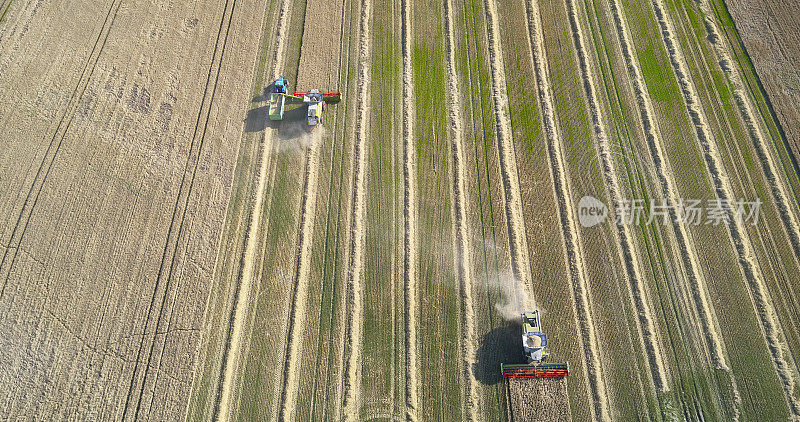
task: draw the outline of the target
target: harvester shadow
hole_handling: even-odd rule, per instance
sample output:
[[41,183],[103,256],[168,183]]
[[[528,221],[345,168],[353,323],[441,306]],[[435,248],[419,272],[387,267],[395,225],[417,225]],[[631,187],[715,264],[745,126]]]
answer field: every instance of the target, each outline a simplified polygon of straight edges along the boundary
[[287,104],[284,111],[283,120],[281,121],[270,121],[273,125],[269,126],[277,129],[279,137],[286,139],[296,136],[297,127],[302,127],[308,130],[308,126],[306,122],[307,114],[307,107],[303,104]]
[[270,95],[274,90],[274,82],[263,88],[263,89],[262,93],[252,98],[252,102],[254,103],[258,103],[265,102],[269,101]]
[[305,123],[306,113],[306,108],[302,105],[298,104],[286,105],[286,107],[282,121],[273,121],[268,118],[269,106],[267,105],[251,109],[248,112],[245,121],[245,132],[250,133],[263,131],[267,128],[278,130],[278,136],[282,139],[289,139],[298,136],[296,128],[296,123]]
[[283,119],[279,121],[275,121],[267,119],[266,127],[275,130],[277,136],[273,139],[279,141],[290,141],[304,136],[311,132],[313,128],[308,125],[306,121],[306,116],[307,108],[301,104],[287,104],[284,112]]
[[521,346],[521,326],[516,323],[506,323],[506,324],[495,328],[481,338],[479,348],[476,353],[476,361],[473,367],[473,374],[478,381],[485,385],[493,385],[497,384],[503,380],[500,368],[500,363],[524,363],[526,362]]
[[263,131],[267,126],[268,117],[267,119],[268,106],[261,106],[248,111],[245,121],[245,132],[249,133]]

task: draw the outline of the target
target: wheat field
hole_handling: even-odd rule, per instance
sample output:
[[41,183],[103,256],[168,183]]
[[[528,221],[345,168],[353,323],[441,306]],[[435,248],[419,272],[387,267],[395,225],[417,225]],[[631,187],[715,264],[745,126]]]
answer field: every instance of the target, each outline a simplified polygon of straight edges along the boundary
[[[797,165],[796,48],[784,0],[692,0],[244,0],[150,1],[0,0],[0,405],[1,419],[154,420],[781,420],[800,418],[800,376],[796,351],[800,345],[800,178]],[[521,363],[519,312],[540,309],[553,363],[569,361],[570,375],[563,379],[503,380],[499,363]],[[271,82],[286,75],[292,90],[342,91],[342,101],[326,105],[324,125],[309,130],[302,107],[289,110],[281,123],[267,119]],[[721,212],[691,222],[677,207],[655,208],[695,200],[702,204],[728,204]],[[605,207],[602,222],[586,224],[586,198]],[[646,219],[627,224],[624,203],[637,201]],[[741,200],[761,206],[752,220],[737,219]]]

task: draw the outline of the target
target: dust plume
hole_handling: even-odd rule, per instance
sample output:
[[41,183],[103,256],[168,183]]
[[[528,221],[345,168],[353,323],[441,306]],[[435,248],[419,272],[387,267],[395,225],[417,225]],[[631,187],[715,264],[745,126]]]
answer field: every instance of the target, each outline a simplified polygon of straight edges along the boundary
[[312,130],[305,121],[287,122],[282,123],[278,131],[278,138],[275,142],[276,153],[293,152],[301,152],[318,145],[327,133],[326,127],[317,124]]
[[533,297],[527,292],[522,282],[514,277],[510,272],[506,272],[487,279],[491,287],[497,287],[499,294],[498,301],[494,304],[495,308],[505,320],[519,322],[520,314],[524,312],[538,309]]

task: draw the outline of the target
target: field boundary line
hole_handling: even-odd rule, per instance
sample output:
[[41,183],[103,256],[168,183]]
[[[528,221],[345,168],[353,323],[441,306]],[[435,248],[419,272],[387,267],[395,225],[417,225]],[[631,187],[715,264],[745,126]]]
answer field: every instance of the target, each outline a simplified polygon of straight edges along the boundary
[[771,134],[767,131],[771,142],[767,142],[762,123],[766,124],[762,116],[756,117],[751,96],[746,90],[744,81],[738,66],[734,66],[737,61],[733,59],[729,52],[732,48],[728,42],[727,34],[723,38],[715,20],[710,16],[716,16],[707,0],[697,0],[704,15],[704,22],[709,35],[708,40],[712,46],[716,55],[719,59],[720,66],[733,88],[732,90],[740,113],[750,136],[774,198],[779,208],[779,215],[789,238],[795,257],[795,263],[800,264],[800,231],[797,218],[796,209],[788,199],[790,195],[787,191],[784,178],[779,176],[785,172],[779,171],[772,150],[769,146],[775,144]]
[[473,291],[475,282],[473,276],[471,255],[472,247],[467,220],[467,210],[468,204],[465,193],[465,178],[463,142],[463,119],[459,96],[461,95],[457,78],[455,59],[455,41],[452,0],[443,0],[446,24],[447,70],[448,88],[448,112],[450,120],[451,152],[453,167],[451,173],[453,180],[450,193],[454,197],[452,210],[453,216],[453,241],[455,266],[458,277],[460,291],[460,305],[464,326],[459,325],[463,338],[461,350],[464,360],[462,375],[465,379],[463,387],[467,401],[467,413],[470,420],[481,420],[482,403],[479,384],[473,373],[473,368],[477,360],[475,347],[477,340]]
[[[254,282],[259,244],[259,235],[261,227],[262,207],[272,148],[272,131],[265,131],[261,153],[258,183],[254,205],[250,218],[245,246],[241,258],[242,262],[236,284],[234,300],[231,311],[230,323],[220,367],[221,380],[219,380],[218,391],[214,406],[214,419],[231,420],[231,408],[235,403],[234,392],[237,378],[240,350],[243,339],[246,314],[250,307],[250,291]],[[291,0],[282,0],[277,29],[276,46],[270,80],[274,80],[283,66],[283,60],[288,34],[288,28],[291,17]]]
[[[787,191],[786,180],[779,175],[783,174],[788,177],[788,172],[779,170],[774,158],[774,154],[778,154],[775,140],[770,131],[766,130],[767,136],[763,135],[767,122],[763,115],[759,112],[757,118],[754,109],[752,93],[748,84],[747,89],[741,73],[741,65],[738,60],[734,60],[729,53],[733,48],[726,32],[724,40],[716,23],[710,16],[716,16],[715,10],[711,10],[708,0],[697,1],[703,13],[706,29],[709,34],[707,38],[714,50],[721,68],[733,88],[732,92],[741,115],[752,141],[768,183],[773,197],[778,206],[780,219],[792,248],[795,264],[800,265],[800,231],[798,227],[796,209],[793,202],[788,199],[794,192],[790,185],[791,194]],[[787,289],[788,297],[791,306],[797,307],[797,297],[792,289]]]
[[[786,343],[785,335],[779,321],[763,275],[756,259],[753,247],[743,223],[729,212],[729,220],[734,224],[727,224],[730,237],[739,259],[740,268],[746,280],[754,310],[757,316],[772,359],[773,365],[781,382],[789,409],[794,417],[800,418],[800,400],[794,396],[797,383],[797,368],[788,361],[785,356],[792,356]],[[650,0],[659,25],[663,41],[667,49],[673,70],[679,82],[685,105],[694,127],[696,137],[703,152],[704,158],[713,182],[715,194],[721,199],[729,201],[735,197],[714,138],[707,126],[705,115],[692,82],[680,47],[675,40],[674,28],[662,0]]]
[[[113,0],[110,6],[100,31],[90,52],[80,76],[67,104],[67,111],[61,117],[51,140],[47,148],[15,222],[6,248],[0,261],[0,277],[6,273],[0,290],[0,300],[2,300],[5,288],[9,280],[20,246],[44,185],[60,149],[61,145],[67,134],[79,104],[89,84],[98,61],[106,44],[121,4],[123,0]],[[14,249],[10,263],[6,266],[9,252]],[[21,225],[23,227],[15,243],[14,239]],[[63,124],[63,130],[60,137],[58,137]],[[91,62],[94,55],[94,63]],[[28,211],[26,215],[26,207]]]
[[[637,330],[650,365],[652,381],[656,389],[666,391],[667,378],[663,361],[663,352],[660,347],[661,341],[652,319],[652,312],[641,270],[641,259],[632,240],[633,235],[628,224],[621,228],[614,222],[617,241],[619,257],[624,264],[628,277],[628,289],[632,303],[637,311]],[[574,47],[583,81],[584,94],[588,103],[598,150],[597,151],[602,167],[604,181],[613,203],[619,203],[623,200],[613,159],[610,141],[605,129],[605,124],[594,81],[595,76],[585,48],[583,31],[576,10],[575,0],[566,0]]]
[[419,389],[419,363],[417,353],[418,344],[417,337],[417,324],[419,301],[417,297],[418,282],[417,277],[417,206],[415,177],[416,173],[416,160],[413,142],[414,118],[414,103],[413,72],[411,60],[412,38],[411,8],[410,4],[411,0],[401,0],[402,56],[403,112],[404,192],[404,285],[406,343],[406,419],[412,421],[417,421],[420,410]]
[[371,58],[370,20],[372,11],[371,0],[361,0],[360,20],[359,63],[360,68],[359,77],[360,83],[357,87],[358,108],[356,118],[356,127],[354,145],[353,199],[351,213],[351,231],[347,297],[350,308],[345,329],[349,352],[345,365],[343,391],[345,420],[358,420],[361,403],[363,323],[364,316],[362,275],[364,263],[363,257],[365,237],[365,203],[366,165],[369,139],[367,132],[369,113],[369,92],[371,79],[370,70]]
[[570,195],[572,188],[568,177],[562,149],[562,141],[557,124],[549,84],[549,72],[546,57],[540,11],[536,0],[529,0],[525,2],[528,24],[528,39],[533,67],[536,79],[539,101],[543,117],[543,124],[548,146],[548,161],[558,206],[567,265],[567,271],[572,287],[570,294],[575,307],[575,317],[577,324],[579,342],[585,358],[582,362],[584,372],[587,374],[586,385],[591,394],[591,403],[596,419],[609,421],[611,417],[599,349],[598,335],[591,312],[590,297],[591,293],[585,266],[578,226],[575,220],[575,206]]

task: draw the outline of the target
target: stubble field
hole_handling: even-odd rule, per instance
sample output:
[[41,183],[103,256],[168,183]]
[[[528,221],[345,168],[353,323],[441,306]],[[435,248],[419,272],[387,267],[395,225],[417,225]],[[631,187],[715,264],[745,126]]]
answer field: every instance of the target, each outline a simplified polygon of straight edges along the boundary
[[[308,0],[157,2],[115,0],[77,5],[70,1],[8,0],[0,2],[0,216],[0,416],[38,419],[471,420],[611,419],[772,420],[800,417],[798,281],[800,277],[800,181],[787,137],[796,122],[775,112],[744,44],[723,0],[437,0]],[[736,221],[734,207],[723,224],[690,224],[673,208],[650,224],[615,224],[620,204],[636,198],[645,206],[686,200],[761,201],[758,223]],[[540,308],[554,361],[570,361],[571,374],[564,380],[502,380],[499,363],[521,361],[518,312]],[[295,89],[341,90],[342,101],[327,108],[324,126],[308,133],[301,115],[276,124],[266,118],[269,83],[284,74]],[[607,221],[587,228],[580,215],[584,195],[610,206]]]

